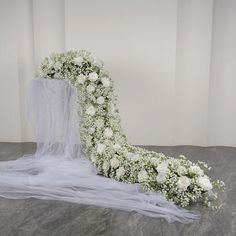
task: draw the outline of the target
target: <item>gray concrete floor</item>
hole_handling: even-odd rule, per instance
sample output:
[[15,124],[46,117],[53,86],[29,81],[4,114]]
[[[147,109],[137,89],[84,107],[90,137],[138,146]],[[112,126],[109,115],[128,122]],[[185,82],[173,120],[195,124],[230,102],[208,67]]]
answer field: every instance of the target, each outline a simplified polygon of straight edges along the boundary
[[[193,205],[189,209],[198,209],[202,215],[201,219],[197,222],[187,225],[176,223],[168,223],[161,219],[149,218],[136,213],[129,213],[121,211],[90,206],[57,201],[46,201],[34,199],[22,200],[12,200],[0,198],[0,236],[26,236],[30,235],[41,236],[45,235],[50,236],[54,235],[59,236],[81,236],[99,235],[112,236],[143,236],[160,235],[173,236],[177,235],[202,236],[232,236],[236,234],[236,148],[230,147],[204,147],[188,146],[158,147],[146,147],[147,149],[165,153],[171,156],[176,156],[180,154],[184,154],[190,159],[194,161],[200,160],[208,162],[213,168],[209,174],[212,178],[221,178],[226,184],[226,191],[218,196],[223,203],[223,208],[217,211],[213,211],[201,205]],[[0,143],[0,161],[15,159],[25,154],[33,153],[35,150],[35,143]]]

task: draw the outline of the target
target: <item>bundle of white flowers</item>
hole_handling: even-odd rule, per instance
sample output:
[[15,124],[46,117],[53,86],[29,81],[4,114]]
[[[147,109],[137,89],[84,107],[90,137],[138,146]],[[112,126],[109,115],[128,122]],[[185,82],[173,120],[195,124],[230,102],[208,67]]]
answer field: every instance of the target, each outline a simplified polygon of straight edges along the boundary
[[188,160],[183,156],[176,158],[166,156],[162,153],[158,153],[149,151],[129,145],[126,137],[122,132],[118,110],[116,104],[116,97],[114,94],[113,82],[110,77],[108,72],[104,69],[102,62],[98,62],[92,58],[91,54],[84,50],[79,51],[69,51],[61,54],[55,53],[46,58],[42,63],[39,69],[39,77],[47,79],[62,79],[66,80],[77,89],[79,98],[78,110],[79,110],[81,119],[80,126],[80,133],[84,151],[87,156],[98,169],[102,173],[106,176],[128,183],[139,183],[147,191],[155,191],[162,192],[167,199],[181,206],[186,206],[193,202],[201,200],[209,206],[213,208],[218,208],[218,205],[213,205],[210,199],[213,195],[216,200],[217,195],[213,193],[213,188],[224,189],[224,183],[218,180],[213,181],[203,172],[210,168],[203,162],[194,163]]

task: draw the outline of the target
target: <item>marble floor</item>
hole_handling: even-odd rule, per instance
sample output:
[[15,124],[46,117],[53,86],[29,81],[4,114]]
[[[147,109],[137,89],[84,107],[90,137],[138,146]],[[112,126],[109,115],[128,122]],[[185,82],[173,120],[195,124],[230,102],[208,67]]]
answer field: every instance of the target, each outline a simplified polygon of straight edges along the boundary
[[[22,200],[12,200],[0,198],[0,236],[28,236],[32,235],[37,236],[91,236],[95,235],[114,236],[145,236],[160,235],[173,236],[177,235],[184,236],[230,236],[236,235],[236,148],[230,147],[208,147],[186,146],[160,147],[158,146],[147,147],[147,149],[165,153],[166,154],[172,156],[183,154],[193,161],[200,160],[208,162],[213,167],[209,175],[213,178],[220,177],[226,184],[226,191],[219,196],[220,201],[223,202],[223,208],[217,211],[213,211],[201,205],[199,206],[194,205],[189,208],[200,210],[202,216],[200,220],[194,223],[186,225],[177,223],[170,224],[163,220],[159,219],[149,218],[136,213],[128,213],[121,211],[71,203],[56,201],[46,201],[34,199]],[[0,143],[0,161],[15,159],[25,154],[33,153],[35,149],[35,143]]]

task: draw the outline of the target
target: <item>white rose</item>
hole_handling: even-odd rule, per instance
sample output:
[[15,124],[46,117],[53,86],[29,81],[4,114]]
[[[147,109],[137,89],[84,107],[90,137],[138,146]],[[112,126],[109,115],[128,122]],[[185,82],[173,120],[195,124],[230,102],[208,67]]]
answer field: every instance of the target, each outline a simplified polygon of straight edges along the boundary
[[112,129],[108,128],[106,128],[104,132],[105,137],[110,138],[112,137],[113,133]]
[[157,183],[161,184],[165,182],[166,178],[166,173],[164,173],[160,172],[157,176],[156,179]]
[[147,171],[145,170],[143,170],[139,172],[138,177],[138,181],[141,183],[147,181],[149,177]]
[[103,96],[101,96],[97,98],[97,102],[100,106],[101,105],[105,102],[105,100]]
[[86,88],[87,92],[90,93],[94,92],[95,91],[95,87],[92,85],[88,85]]
[[89,115],[94,116],[96,112],[96,110],[93,106],[89,106],[86,110],[86,113]]
[[82,74],[80,74],[77,78],[77,83],[79,84],[83,84],[85,82],[86,78],[86,76]]
[[189,168],[189,172],[197,175],[203,175],[203,170],[198,166],[194,165]]
[[83,58],[79,56],[75,58],[74,57],[73,61],[75,64],[80,65],[82,64],[83,60]]
[[112,158],[110,162],[111,162],[111,166],[114,168],[115,168],[119,167],[120,161],[116,158]]
[[108,161],[104,161],[103,166],[102,167],[104,171],[110,170],[109,169],[110,165]]
[[196,181],[198,185],[202,188],[207,191],[211,190],[213,187],[210,181],[208,176],[204,175],[205,176],[198,177]]
[[101,128],[104,126],[104,120],[100,119],[97,119],[95,122],[96,127],[100,129]]
[[95,72],[93,72],[89,74],[89,79],[92,81],[96,81],[98,78],[98,74]]
[[180,175],[182,175],[186,174],[187,170],[184,166],[179,166],[177,169],[177,173]]
[[167,161],[164,161],[158,165],[156,169],[158,172],[159,173],[167,173],[168,171],[168,165],[169,165]]
[[178,181],[177,184],[178,188],[183,191],[186,191],[188,186],[189,186],[191,182],[189,178],[185,176],[181,176]]
[[125,174],[125,170],[124,167],[119,167],[121,168],[118,168],[116,172],[116,176],[119,178],[123,176]]
[[101,80],[104,87],[109,87],[110,86],[110,82],[108,78],[107,77],[103,77]]
[[113,147],[115,150],[118,150],[122,147],[118,144],[114,144]]
[[97,151],[100,155],[101,154],[105,151],[106,145],[104,144],[98,144],[97,147]]

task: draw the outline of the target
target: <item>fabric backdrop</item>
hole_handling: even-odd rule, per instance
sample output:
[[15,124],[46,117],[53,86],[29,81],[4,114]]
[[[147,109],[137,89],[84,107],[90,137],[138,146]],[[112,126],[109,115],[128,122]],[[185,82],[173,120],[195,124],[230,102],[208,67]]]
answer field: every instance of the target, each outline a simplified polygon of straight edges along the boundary
[[26,93],[29,82],[35,76],[35,72],[41,60],[50,53],[56,51],[60,52],[72,49],[87,49],[104,61],[115,82],[116,92],[119,96],[119,104],[122,121],[122,125],[132,144],[169,145],[189,144],[196,145],[219,145],[236,146],[236,10],[236,0],[79,0],[0,0],[0,141],[34,141],[34,134],[27,120],[26,107]]

